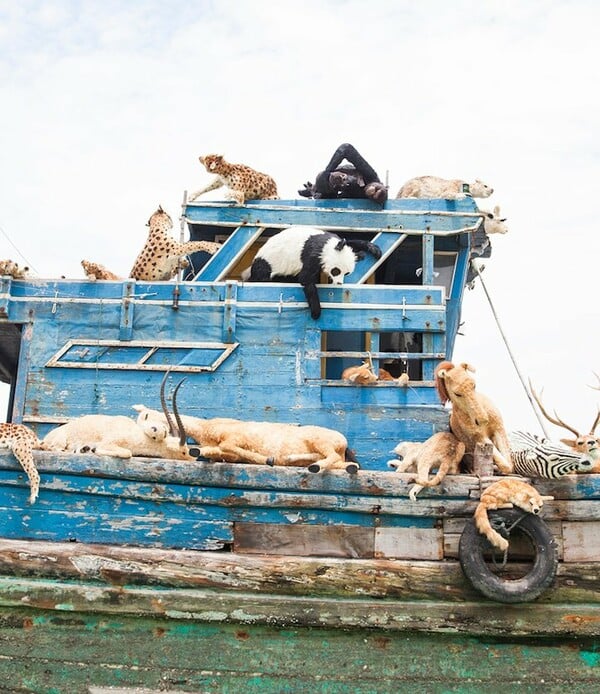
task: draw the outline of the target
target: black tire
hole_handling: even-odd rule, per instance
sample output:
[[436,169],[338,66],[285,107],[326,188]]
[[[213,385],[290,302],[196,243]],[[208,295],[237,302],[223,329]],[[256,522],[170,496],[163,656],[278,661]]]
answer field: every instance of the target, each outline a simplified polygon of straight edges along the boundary
[[473,518],[467,521],[459,542],[459,557],[462,570],[475,589],[487,597],[498,602],[509,603],[527,602],[536,599],[553,583],[559,563],[554,539],[548,527],[542,519],[534,514],[526,513],[519,509],[508,509],[489,512],[490,521],[503,521],[508,528],[521,517],[520,521],[513,530],[514,534],[521,533],[527,537],[532,545],[535,555],[530,571],[517,579],[506,579],[494,572],[484,556],[494,551],[497,557],[501,559],[502,553],[491,546],[486,537],[478,531]]

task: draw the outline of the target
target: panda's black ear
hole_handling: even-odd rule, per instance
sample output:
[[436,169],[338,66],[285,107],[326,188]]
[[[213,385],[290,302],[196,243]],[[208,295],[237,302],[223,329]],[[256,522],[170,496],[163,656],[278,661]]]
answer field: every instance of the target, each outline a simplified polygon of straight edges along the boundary
[[341,251],[346,245],[346,240],[342,238],[341,238],[337,244],[336,243],[335,251]]

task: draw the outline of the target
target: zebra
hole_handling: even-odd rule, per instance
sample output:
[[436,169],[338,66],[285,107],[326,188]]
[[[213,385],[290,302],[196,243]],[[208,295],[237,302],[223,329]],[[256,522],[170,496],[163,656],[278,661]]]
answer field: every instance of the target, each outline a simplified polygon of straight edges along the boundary
[[522,431],[510,432],[509,438],[511,449],[511,460],[515,473],[527,477],[538,477],[555,479],[567,474],[579,472],[590,472],[593,466],[593,460],[587,455],[579,453],[561,445],[554,444],[547,439]]

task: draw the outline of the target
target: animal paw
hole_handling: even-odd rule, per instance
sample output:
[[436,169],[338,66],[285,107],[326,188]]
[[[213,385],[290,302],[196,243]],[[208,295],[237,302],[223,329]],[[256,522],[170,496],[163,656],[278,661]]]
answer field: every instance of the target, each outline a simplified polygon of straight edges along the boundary
[[304,197],[311,198],[313,197],[312,185],[311,181],[304,183],[304,189],[298,190],[299,195]]
[[419,492],[424,488],[424,486],[417,483],[413,485],[413,486],[409,492],[409,497],[413,502],[416,501],[416,497]]

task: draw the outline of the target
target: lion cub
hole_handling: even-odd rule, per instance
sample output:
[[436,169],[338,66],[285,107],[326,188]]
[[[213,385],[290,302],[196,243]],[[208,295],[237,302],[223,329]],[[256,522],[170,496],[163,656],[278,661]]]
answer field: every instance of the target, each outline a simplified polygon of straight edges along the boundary
[[476,525],[480,533],[484,534],[492,545],[504,552],[508,547],[508,541],[492,528],[486,511],[492,510],[517,507],[534,514],[539,514],[545,501],[553,500],[554,496],[541,496],[536,489],[527,483],[515,478],[505,478],[490,485],[482,494],[474,515]]
[[[412,501],[416,501],[416,496],[422,488],[439,485],[447,474],[456,474],[460,472],[460,463],[465,452],[465,445],[461,442],[450,432],[438,432],[422,443],[414,442],[400,442],[394,450],[399,459],[388,461],[388,465],[400,472],[417,471],[415,482],[408,495]],[[438,468],[438,473],[428,480],[429,471],[433,468]]]
[[229,188],[229,196],[241,205],[248,199],[278,199],[277,187],[275,181],[268,175],[257,171],[243,164],[231,164],[225,161],[222,155],[209,154],[198,158],[208,172],[216,174],[215,179],[205,187],[189,196],[191,202],[204,193],[217,189],[225,185]]

